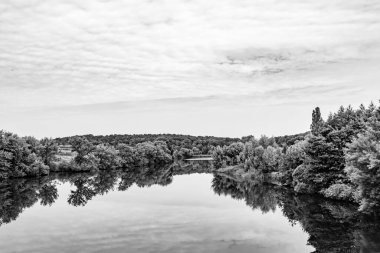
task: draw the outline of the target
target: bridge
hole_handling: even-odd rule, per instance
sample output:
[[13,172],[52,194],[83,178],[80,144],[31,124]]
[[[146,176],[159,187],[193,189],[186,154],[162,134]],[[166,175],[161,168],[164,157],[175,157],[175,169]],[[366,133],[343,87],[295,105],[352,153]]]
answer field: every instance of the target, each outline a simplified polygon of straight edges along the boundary
[[190,158],[184,160],[188,161],[212,161],[213,159],[211,155],[206,155],[200,154],[198,155],[194,155]]

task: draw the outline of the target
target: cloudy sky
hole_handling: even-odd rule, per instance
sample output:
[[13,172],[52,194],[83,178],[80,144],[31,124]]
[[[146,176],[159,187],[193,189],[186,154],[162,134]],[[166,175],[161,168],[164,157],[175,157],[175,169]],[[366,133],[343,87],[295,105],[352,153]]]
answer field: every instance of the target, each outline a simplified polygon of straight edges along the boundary
[[271,135],[292,134],[309,130],[312,108],[320,106],[324,116],[342,105],[368,104],[371,100],[378,101],[380,92],[380,2],[376,0],[322,0],[318,1],[294,0],[286,1],[268,0],[54,0],[0,0],[0,128],[24,135],[57,137],[76,134],[149,133],[180,133],[198,135],[235,136],[266,134]]

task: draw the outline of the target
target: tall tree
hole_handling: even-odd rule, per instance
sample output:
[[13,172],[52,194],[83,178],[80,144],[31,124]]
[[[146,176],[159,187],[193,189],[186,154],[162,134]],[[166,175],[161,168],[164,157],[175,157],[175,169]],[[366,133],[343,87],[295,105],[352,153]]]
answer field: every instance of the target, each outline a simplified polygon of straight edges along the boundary
[[358,135],[351,144],[348,144],[348,148],[346,150],[346,156],[347,166],[346,171],[350,179],[357,187],[357,199],[361,204],[360,209],[365,212],[380,211],[380,134],[380,107],[374,116],[369,120],[367,130],[363,133]]
[[321,130],[322,125],[323,127],[323,120],[321,116],[320,108],[318,107],[317,107],[313,110],[312,114],[312,118],[311,131],[313,135],[319,135],[319,134]]

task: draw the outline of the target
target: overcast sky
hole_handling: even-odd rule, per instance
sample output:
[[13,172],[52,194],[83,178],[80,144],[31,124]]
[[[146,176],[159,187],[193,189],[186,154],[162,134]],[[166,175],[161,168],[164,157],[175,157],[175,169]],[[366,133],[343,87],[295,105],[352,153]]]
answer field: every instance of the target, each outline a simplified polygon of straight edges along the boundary
[[46,136],[57,137],[77,134],[148,133],[176,133],[240,137],[251,134],[283,135],[304,132],[309,129],[312,108],[319,105],[324,116],[341,105],[357,105],[380,99],[380,2],[376,0],[321,0],[317,1],[295,0],[286,1],[266,0],[122,0],[0,0],[0,128],[23,135]]

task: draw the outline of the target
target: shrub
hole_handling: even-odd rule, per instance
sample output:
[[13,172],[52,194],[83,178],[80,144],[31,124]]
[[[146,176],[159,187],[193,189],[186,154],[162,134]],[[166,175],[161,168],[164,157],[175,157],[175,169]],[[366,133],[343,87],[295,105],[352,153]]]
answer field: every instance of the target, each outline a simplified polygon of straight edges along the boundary
[[222,168],[224,159],[224,154],[223,149],[219,146],[215,148],[212,154],[213,162],[213,167],[216,169]]
[[311,169],[309,165],[302,164],[296,168],[292,174],[294,190],[299,193],[314,193],[316,192],[315,185],[314,185],[311,177],[313,176],[310,172]]
[[345,200],[350,201],[354,200],[354,188],[349,185],[341,183],[340,184],[338,183],[339,184],[334,184],[327,188],[320,191],[321,194],[328,198],[340,200]]

